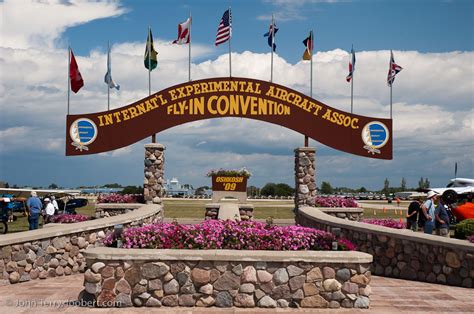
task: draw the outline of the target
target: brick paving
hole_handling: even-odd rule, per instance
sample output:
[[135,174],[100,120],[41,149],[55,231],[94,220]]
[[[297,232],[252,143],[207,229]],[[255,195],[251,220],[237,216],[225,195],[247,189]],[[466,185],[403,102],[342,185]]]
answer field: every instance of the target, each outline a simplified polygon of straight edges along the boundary
[[365,313],[431,313],[435,312],[466,313],[474,313],[474,289],[462,288],[373,276],[371,284],[372,289],[371,302],[371,308],[367,310],[343,309],[332,310],[326,309],[248,309],[232,308],[228,309],[210,308],[152,308],[101,309],[79,307],[73,304],[82,288],[83,274],[44,280],[36,280],[20,284],[0,286],[0,313],[77,313],[81,312],[94,313],[125,313],[148,312],[181,314],[196,313],[206,314],[211,313],[291,313],[295,312],[302,313],[352,313],[356,312]]

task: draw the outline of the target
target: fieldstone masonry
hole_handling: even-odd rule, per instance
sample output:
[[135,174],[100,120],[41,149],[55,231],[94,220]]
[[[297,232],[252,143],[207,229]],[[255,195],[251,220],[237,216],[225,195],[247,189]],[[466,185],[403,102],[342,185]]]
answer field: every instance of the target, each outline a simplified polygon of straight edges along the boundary
[[[25,233],[9,234],[0,239],[0,285],[14,284],[39,279],[45,279],[60,276],[66,276],[86,270],[86,261],[83,254],[86,249],[101,246],[100,242],[115,228],[111,224],[98,227],[90,226],[94,221],[86,221],[73,224],[67,224],[30,231],[31,236],[25,235]],[[118,219],[114,219],[125,227],[133,225],[140,225],[154,222],[162,217],[162,207],[158,205],[157,210],[148,216],[141,214],[139,209],[135,211],[137,219],[131,222],[122,222]],[[114,217],[94,220],[98,224]],[[68,231],[73,225],[78,226],[75,230],[83,230],[74,232]]]
[[302,307],[307,308],[368,308],[370,303],[369,296],[371,292],[370,282],[372,273],[368,270],[369,263],[340,264],[304,262],[228,261],[195,261],[178,260],[142,261],[95,259],[90,260],[87,256],[88,265],[92,263],[85,274],[84,288],[79,297],[85,300],[96,300],[99,307],[111,307],[111,305],[119,307],[162,307],[211,307],[272,308]]
[[295,200],[294,198],[295,206],[295,210],[302,206],[314,206],[314,203],[317,191],[315,176],[316,172],[315,163],[315,153],[316,149],[311,147],[301,147],[294,150],[295,154]]
[[145,144],[144,175],[144,194],[145,202],[148,204],[152,203],[159,204],[161,203],[161,198],[164,194],[163,183],[164,185],[164,152],[165,148],[162,144],[154,143]]
[[300,225],[317,229],[331,231],[335,228],[339,229],[341,236],[356,244],[358,251],[365,252],[373,256],[372,271],[375,275],[441,284],[470,288],[474,288],[474,245],[465,240],[450,239],[434,235],[427,235],[420,233],[415,233],[410,230],[403,230],[393,229],[361,223],[353,222],[328,216],[316,208],[300,208],[295,221]]

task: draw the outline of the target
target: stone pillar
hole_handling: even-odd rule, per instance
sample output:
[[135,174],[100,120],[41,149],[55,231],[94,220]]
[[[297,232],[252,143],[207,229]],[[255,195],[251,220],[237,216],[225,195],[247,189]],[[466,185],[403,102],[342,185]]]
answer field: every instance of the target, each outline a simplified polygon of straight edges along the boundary
[[314,198],[316,197],[315,164],[315,153],[316,149],[312,147],[301,147],[294,150],[295,154],[295,212],[301,206],[315,206]]
[[161,198],[164,194],[164,188],[163,190],[164,180],[164,152],[165,148],[162,144],[154,143],[145,144],[144,175],[144,199],[147,204],[154,203],[161,203]]

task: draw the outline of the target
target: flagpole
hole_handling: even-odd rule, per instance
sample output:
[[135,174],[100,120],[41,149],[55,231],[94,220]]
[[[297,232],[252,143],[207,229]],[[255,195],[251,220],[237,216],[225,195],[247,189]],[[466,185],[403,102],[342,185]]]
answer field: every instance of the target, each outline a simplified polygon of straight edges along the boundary
[[390,119],[392,119],[392,89],[393,81],[390,85]]
[[[149,97],[151,94],[151,35],[150,37],[151,32],[151,28],[149,25],[149,30],[147,43],[148,49],[148,71],[149,85]],[[152,137],[152,143],[156,143],[156,134],[153,134]]]
[[[353,112],[353,86],[354,78],[355,66],[356,65],[352,64],[352,70],[351,87],[351,115]],[[352,44],[351,53],[351,63],[352,63],[354,51],[353,50],[353,46]]]
[[[311,54],[310,67],[310,98],[312,98],[313,84],[313,49],[314,45],[313,40],[313,32],[311,29],[310,34],[310,44],[309,42]],[[304,143],[305,147],[308,147],[309,145],[309,140],[308,136],[305,135],[305,139]]]
[[232,29],[232,19],[231,12],[231,8],[229,5],[229,18],[230,30],[229,45],[229,69],[230,77],[232,77],[232,73],[231,58],[231,47]]
[[69,116],[70,108],[70,72],[71,54],[71,49],[69,45],[68,47],[68,94],[67,109],[67,113]]
[[[110,55],[110,43],[108,40],[107,62],[107,73],[109,70],[109,65],[110,59],[109,61]],[[105,82],[107,83],[108,99],[108,104],[107,109],[109,112],[110,108],[110,88],[109,83]],[[111,73],[108,73],[110,77],[111,79]]]
[[274,16],[272,13],[271,30],[271,34],[268,35],[272,36],[272,41],[270,49],[271,49],[271,77],[270,82],[273,82],[273,49],[275,37],[274,22]]
[[190,20],[189,29],[189,41],[188,64],[188,80],[191,81],[191,43],[192,39],[191,34],[192,21],[191,10],[189,16]]

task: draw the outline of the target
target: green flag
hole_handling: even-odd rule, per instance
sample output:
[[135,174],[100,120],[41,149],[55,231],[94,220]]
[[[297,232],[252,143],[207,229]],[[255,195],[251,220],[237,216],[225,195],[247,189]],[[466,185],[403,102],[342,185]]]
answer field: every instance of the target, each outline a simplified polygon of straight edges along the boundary
[[[146,48],[144,58],[144,62],[145,68],[149,69],[150,71],[156,68],[157,66],[157,53],[154,48],[153,43],[153,38],[151,28],[149,30],[149,35],[148,33]],[[150,53],[151,50],[151,55]]]

